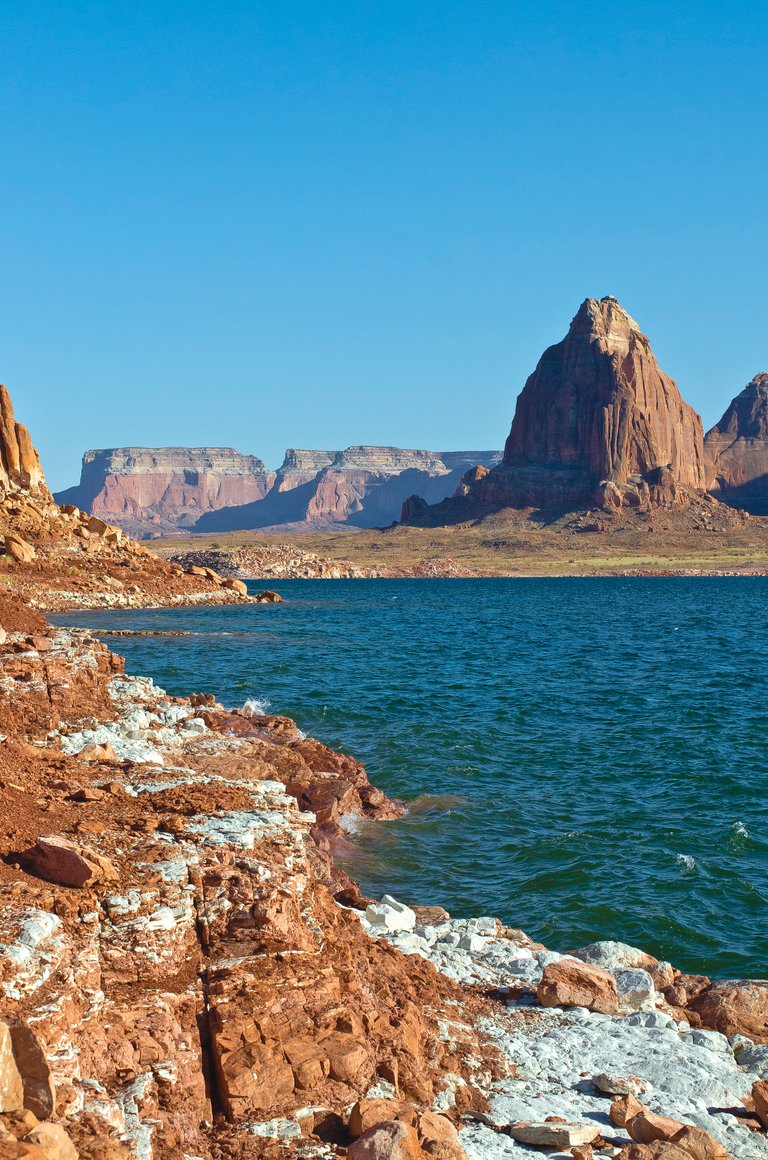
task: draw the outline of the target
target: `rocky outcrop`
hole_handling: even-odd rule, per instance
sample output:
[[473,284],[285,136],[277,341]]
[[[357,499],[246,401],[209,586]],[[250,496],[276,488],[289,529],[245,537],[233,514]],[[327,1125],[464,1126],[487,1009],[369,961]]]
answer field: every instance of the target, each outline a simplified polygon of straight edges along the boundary
[[757,515],[768,515],[768,373],[759,373],[732,401],[720,420],[706,435],[704,444],[707,458],[708,485],[713,494],[722,501]]
[[73,504],[107,520],[138,536],[191,527],[204,512],[246,505],[263,498],[272,486],[275,477],[256,456],[242,454],[230,448],[123,448],[88,451],[83,455],[80,484],[56,495],[58,503]]
[[207,532],[287,526],[298,530],[331,528],[346,524],[361,527],[387,526],[399,518],[404,500],[417,490],[433,503],[453,493],[462,474],[471,466],[480,463],[491,465],[501,459],[500,452],[436,452],[372,446],[354,446],[338,452],[287,450],[284,462],[277,472],[273,488],[261,502],[204,515],[197,523],[196,530]]
[[78,507],[139,537],[154,537],[179,530],[216,531],[277,527],[324,528],[349,523],[366,528],[390,524],[399,517],[404,499],[418,489],[433,503],[452,493],[463,473],[476,463],[491,465],[501,459],[501,452],[435,452],[387,447],[355,446],[342,451],[288,449],[278,472],[269,472],[260,459],[228,449],[128,448],[85,452],[79,485],[56,494],[57,502]]
[[15,421],[13,407],[9,393],[5,385],[0,385],[0,496],[14,491],[18,489],[49,498],[41,465],[37,452],[33,445],[27,427]]
[[124,534],[122,529],[71,504],[57,506],[47,487],[38,456],[27,429],[15,421],[11,401],[4,386],[0,390],[0,557],[6,570],[4,578],[18,597],[48,610],[77,606],[139,607],[162,602],[197,603],[229,603],[249,599],[243,583],[223,577],[210,568],[187,573],[180,565],[168,563]]
[[611,509],[625,505],[640,508],[684,502],[688,494],[701,491],[707,484],[700,417],[684,402],[674,381],[659,369],[647,337],[613,297],[587,299],[579,309],[564,340],[546,350],[520,395],[501,464],[486,474],[475,470],[463,479],[455,498],[426,513],[410,500],[405,515],[414,522],[451,522],[505,507],[521,507],[574,509],[598,503]]

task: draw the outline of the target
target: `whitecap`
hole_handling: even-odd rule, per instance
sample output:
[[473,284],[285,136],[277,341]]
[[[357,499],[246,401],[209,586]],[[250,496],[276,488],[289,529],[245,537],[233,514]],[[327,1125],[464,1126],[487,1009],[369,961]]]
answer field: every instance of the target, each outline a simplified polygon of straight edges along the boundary
[[743,822],[739,821],[735,821],[731,826],[731,830],[734,835],[740,837],[749,838],[750,836],[749,832]]
[[681,869],[687,871],[691,871],[695,869],[696,864],[695,859],[693,856],[682,854],[677,854],[675,857],[676,862]]
[[269,712],[270,704],[269,700],[265,698],[249,697],[244,701],[243,709],[254,715],[265,715]]

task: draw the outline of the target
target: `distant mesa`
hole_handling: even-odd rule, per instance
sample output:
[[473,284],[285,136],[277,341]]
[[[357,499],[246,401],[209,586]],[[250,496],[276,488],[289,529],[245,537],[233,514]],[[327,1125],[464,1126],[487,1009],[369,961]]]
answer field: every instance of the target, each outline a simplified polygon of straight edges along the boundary
[[388,447],[354,446],[342,451],[289,449],[278,472],[270,472],[259,458],[223,448],[121,448],[85,452],[79,485],[56,494],[57,502],[74,504],[137,536],[156,536],[186,530],[209,532],[266,528],[324,529],[347,525],[361,527],[387,526],[399,518],[404,500],[417,490],[434,503],[452,494],[469,466],[482,463],[491,466],[501,461],[501,451],[436,452]]
[[745,510],[755,515],[768,515],[768,373],[760,373],[734,398],[720,420],[706,435],[705,442],[709,472],[708,484],[713,494],[722,501]]
[[58,503],[73,504],[137,536],[193,527],[202,513],[228,506],[247,504],[263,498],[276,478],[257,457],[240,453],[230,448],[143,448],[131,447],[88,451],[83,456],[80,485],[55,494]]
[[[188,531],[211,533],[242,530],[295,531],[386,527],[395,522],[430,527],[471,521],[505,509],[537,510],[553,514],[594,508],[616,512],[685,507],[711,493],[718,500],[756,515],[768,515],[768,374],[758,374],[734,400],[705,440],[700,417],[683,399],[674,380],[659,368],[648,338],[613,296],[584,300],[563,339],[545,351],[520,393],[504,451],[438,452],[359,444],[340,450],[287,449],[282,465],[273,473],[257,457],[226,448],[122,448],[85,452],[80,484],[55,496],[141,538]],[[10,416],[4,420],[2,472],[41,476],[31,452],[19,450],[27,437]]]
[[659,368],[647,337],[614,297],[584,300],[563,340],[545,351],[520,394],[502,462],[488,471],[475,466],[462,480],[454,496],[435,506],[411,496],[403,509],[404,523],[433,524],[458,522],[507,507],[571,510],[593,506],[646,509],[656,505],[681,504],[706,487],[707,476],[701,419],[682,398],[675,382]]

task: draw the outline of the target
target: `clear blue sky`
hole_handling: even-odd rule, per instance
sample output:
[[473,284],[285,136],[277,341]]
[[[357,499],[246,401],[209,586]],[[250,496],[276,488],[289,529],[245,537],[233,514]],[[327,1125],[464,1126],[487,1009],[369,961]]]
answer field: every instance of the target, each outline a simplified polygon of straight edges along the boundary
[[614,293],[650,335],[661,363],[710,425],[754,372],[768,368],[768,120],[766,112],[767,4],[699,4],[468,0],[251,0],[95,3],[6,0],[0,13],[3,54],[0,88],[2,271],[0,371],[40,448],[53,487],[73,483],[84,448],[130,444],[233,445],[277,464],[286,445],[333,448],[363,442],[443,449],[502,447],[519,389],[545,346],[558,341],[583,297]]

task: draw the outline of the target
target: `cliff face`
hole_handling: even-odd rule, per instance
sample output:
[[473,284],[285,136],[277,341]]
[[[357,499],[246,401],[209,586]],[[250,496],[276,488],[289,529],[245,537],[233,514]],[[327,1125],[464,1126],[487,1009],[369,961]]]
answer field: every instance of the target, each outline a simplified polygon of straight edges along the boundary
[[546,350],[519,396],[502,463],[488,474],[476,473],[464,479],[456,497],[438,511],[426,513],[410,502],[405,514],[416,521],[464,518],[471,514],[504,507],[577,507],[599,502],[611,506],[644,506],[681,501],[686,491],[704,489],[706,476],[701,419],[683,400],[674,381],[660,370],[647,337],[613,297],[585,300],[562,341]]
[[88,451],[83,458],[80,485],[56,495],[58,502],[74,504],[138,536],[192,526],[203,512],[247,504],[263,498],[274,482],[274,476],[257,457],[240,453],[230,448],[128,448]]
[[41,493],[50,498],[37,452],[33,445],[27,427],[15,421],[13,408],[9,393],[4,385],[0,385],[0,496],[19,489],[35,493]]
[[732,401],[720,420],[705,436],[709,489],[722,501],[759,515],[768,514],[768,373],[759,373]]
[[500,460],[501,452],[436,452],[388,447],[354,446],[342,451],[288,449],[278,472],[269,472],[259,458],[223,448],[126,448],[85,452],[79,486],[55,494],[58,503],[73,504],[137,536],[152,536],[183,529],[218,531],[290,525],[325,527],[347,522],[366,527],[390,524],[399,517],[403,501],[417,489],[433,503],[452,493],[465,470],[476,463],[493,464]]

